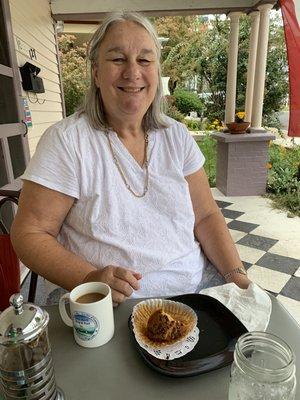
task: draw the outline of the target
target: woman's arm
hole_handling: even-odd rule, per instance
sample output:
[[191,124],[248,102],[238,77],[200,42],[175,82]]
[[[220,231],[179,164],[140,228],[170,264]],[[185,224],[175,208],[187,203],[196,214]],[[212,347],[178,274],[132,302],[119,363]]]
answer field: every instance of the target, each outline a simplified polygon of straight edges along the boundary
[[81,282],[92,280],[108,283],[112,289],[114,303],[122,302],[124,298],[131,295],[133,289],[138,289],[138,277],[124,268],[111,266],[99,270],[82,258],[64,248],[57,240],[57,236],[66,217],[74,202],[74,198],[29,181],[24,181],[19,203],[19,207],[11,229],[11,239],[17,254],[24,264],[34,271],[48,280],[70,291]]
[[[200,170],[186,177],[188,183],[195,216],[195,224],[194,233],[208,259],[212,262],[223,276],[227,273],[238,267],[244,267],[241,261],[233,241],[231,237],[224,218],[212,196],[211,192],[205,172],[202,167]],[[248,287],[250,280],[244,275],[236,273],[227,281],[234,282],[239,286],[243,288]]]

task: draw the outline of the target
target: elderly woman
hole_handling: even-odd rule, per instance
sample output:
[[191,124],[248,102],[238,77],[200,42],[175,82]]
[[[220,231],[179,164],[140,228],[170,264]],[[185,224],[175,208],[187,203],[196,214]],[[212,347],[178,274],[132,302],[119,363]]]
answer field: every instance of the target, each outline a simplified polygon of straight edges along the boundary
[[30,163],[22,178],[24,182],[18,212],[12,228],[12,241],[20,259],[34,271],[67,291],[86,281],[101,281],[111,285],[114,304],[122,303],[126,298],[168,295],[196,292],[201,286],[202,276],[209,260],[215,267],[213,275],[222,276],[243,288],[247,287],[249,282],[222,215],[213,199],[203,167],[204,158],[185,126],[165,116],[161,111],[162,89],[160,70],[160,46],[155,32],[148,20],[136,13],[117,13],[108,17],[94,34],[89,47],[89,57],[91,64],[91,85],[82,110],[50,127],[44,134]]

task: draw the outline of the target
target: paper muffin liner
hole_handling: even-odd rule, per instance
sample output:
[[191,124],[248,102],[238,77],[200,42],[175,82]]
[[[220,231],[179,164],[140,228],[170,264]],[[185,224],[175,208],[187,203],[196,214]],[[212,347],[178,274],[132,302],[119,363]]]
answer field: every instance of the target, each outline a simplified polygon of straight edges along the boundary
[[[138,344],[149,353],[157,358],[170,360],[183,356],[193,349],[199,338],[199,331],[197,327],[197,315],[190,307],[182,303],[169,300],[159,299],[150,299],[138,303],[133,309],[132,317],[133,331]],[[149,339],[147,335],[147,324],[150,317],[153,313],[160,309],[161,309],[176,320],[182,322],[186,328],[184,334],[179,338],[172,341],[164,342],[159,342]]]

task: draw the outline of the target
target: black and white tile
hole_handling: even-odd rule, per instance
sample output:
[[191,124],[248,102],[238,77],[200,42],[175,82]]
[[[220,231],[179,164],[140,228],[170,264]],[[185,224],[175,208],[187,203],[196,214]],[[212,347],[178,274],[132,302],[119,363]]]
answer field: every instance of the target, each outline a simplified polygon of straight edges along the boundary
[[[216,201],[224,216],[233,239],[250,278],[254,282],[277,297],[280,301],[300,324],[300,254],[299,250],[300,238],[300,223],[297,230],[297,220],[290,222],[285,213],[274,212],[267,200],[259,196],[251,197],[243,202],[241,198],[226,197],[221,194],[215,189],[213,192]],[[292,224],[292,228],[288,229],[290,224]],[[268,224],[266,218],[270,220]]]

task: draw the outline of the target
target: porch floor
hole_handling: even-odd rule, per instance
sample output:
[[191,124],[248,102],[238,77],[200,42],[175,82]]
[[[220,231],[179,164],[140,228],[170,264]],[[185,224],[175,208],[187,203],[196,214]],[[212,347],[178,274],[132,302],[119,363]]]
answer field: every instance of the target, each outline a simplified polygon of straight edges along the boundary
[[[231,234],[235,242],[241,258],[248,272],[250,279],[276,296],[293,317],[300,324],[300,224],[300,218],[288,218],[286,212],[273,209],[269,200],[260,196],[226,197],[217,189],[213,187],[212,192],[225,218]],[[42,278],[38,282],[36,303],[45,305],[46,295],[45,285]],[[22,291],[27,299],[28,285],[28,278],[23,285]]]
[[212,192],[224,216],[245,267],[251,280],[275,295],[294,318],[300,325],[300,217],[288,218],[287,213],[272,208],[270,200],[259,196],[226,197],[217,189],[213,187]]

